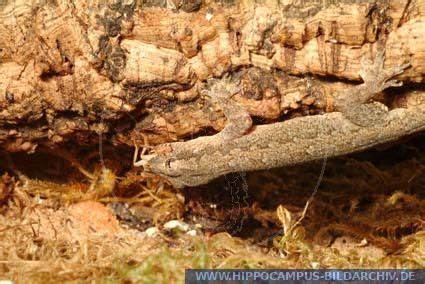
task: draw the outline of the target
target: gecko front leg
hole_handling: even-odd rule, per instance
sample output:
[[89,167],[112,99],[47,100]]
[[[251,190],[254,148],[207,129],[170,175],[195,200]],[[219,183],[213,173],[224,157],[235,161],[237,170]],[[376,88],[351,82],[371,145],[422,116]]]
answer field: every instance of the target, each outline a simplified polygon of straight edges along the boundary
[[231,140],[242,136],[252,127],[252,120],[248,112],[236,102],[232,100],[233,96],[240,91],[238,86],[228,78],[224,78],[220,80],[213,79],[208,82],[209,90],[204,90],[203,93],[213,99],[219,106],[223,112],[227,120],[226,126],[217,134],[213,136],[215,140]]
[[[194,139],[182,142],[165,143],[158,146],[154,149],[154,154],[147,155],[143,151],[139,161],[134,160],[134,166],[142,166],[145,171],[157,174],[166,178],[176,187],[194,186],[207,183],[213,178],[221,175],[221,170],[213,170],[217,163],[214,160],[202,161],[210,158],[212,153],[223,151],[233,141],[245,135],[252,125],[252,121],[248,112],[232,98],[239,90],[236,84],[232,82],[230,78],[224,78],[220,80],[215,79],[209,80],[203,94],[209,97],[216,102],[223,112],[227,120],[226,125],[219,133],[211,136],[204,136]],[[136,146],[135,157],[138,156],[138,149]]]
[[370,102],[377,94],[390,87],[397,87],[402,86],[402,82],[395,80],[390,80],[394,77],[404,72],[405,69],[411,65],[409,63],[405,64],[385,70],[384,71],[385,51],[378,51],[373,62],[363,55],[361,62],[362,68],[360,75],[364,82],[363,84],[344,91],[335,98],[335,107],[344,114],[344,116],[352,122],[360,126],[370,126],[375,125],[384,121],[388,110],[386,106],[378,102]]

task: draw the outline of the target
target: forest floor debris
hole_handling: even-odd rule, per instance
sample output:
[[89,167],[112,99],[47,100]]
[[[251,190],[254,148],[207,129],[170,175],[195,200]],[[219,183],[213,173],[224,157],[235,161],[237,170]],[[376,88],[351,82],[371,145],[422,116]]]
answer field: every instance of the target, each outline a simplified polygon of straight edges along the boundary
[[[94,178],[84,177],[66,161],[59,161],[58,178],[48,180],[31,173],[31,168],[19,167],[20,157],[12,157],[15,162],[15,171],[5,163],[1,164],[0,193],[0,279],[8,279],[18,282],[61,282],[81,279],[111,282],[120,281],[134,281],[183,282],[185,268],[425,268],[425,261],[425,167],[425,150],[422,135],[404,144],[329,160],[316,195],[304,213],[304,208],[318,180],[322,166],[321,162],[255,173],[230,175],[202,188],[179,190],[174,189],[155,177],[143,177],[134,170],[106,174],[100,170],[91,169]],[[166,229],[174,223],[184,226],[187,230]],[[59,181],[64,172],[69,174],[66,180]],[[46,166],[41,171],[53,171]],[[106,160],[105,167],[113,168]],[[114,179],[112,188],[108,179]],[[154,228],[155,234],[147,233]]]

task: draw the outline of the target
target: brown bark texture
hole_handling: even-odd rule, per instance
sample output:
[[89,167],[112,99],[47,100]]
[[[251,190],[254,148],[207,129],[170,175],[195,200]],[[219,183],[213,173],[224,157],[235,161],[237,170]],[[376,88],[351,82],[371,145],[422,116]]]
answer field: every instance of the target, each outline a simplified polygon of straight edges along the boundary
[[224,126],[226,121],[219,107],[201,92],[208,78],[220,78],[228,73],[240,81],[242,91],[233,98],[247,109],[256,122],[265,124],[294,117],[334,111],[333,102],[335,92],[354,83],[360,83],[360,58],[365,54],[372,58],[378,49],[386,48],[386,68],[410,62],[412,66],[397,77],[407,86],[399,93],[380,97],[394,107],[403,106],[403,96],[411,92],[422,93],[425,71],[425,0],[351,1],[304,1],[290,0],[258,1],[247,0],[235,1],[61,0],[0,0],[0,149],[12,152],[22,151],[34,152],[39,145],[54,147],[70,142],[80,146],[98,143],[99,133],[113,146],[132,146],[134,141],[154,145],[219,132]]

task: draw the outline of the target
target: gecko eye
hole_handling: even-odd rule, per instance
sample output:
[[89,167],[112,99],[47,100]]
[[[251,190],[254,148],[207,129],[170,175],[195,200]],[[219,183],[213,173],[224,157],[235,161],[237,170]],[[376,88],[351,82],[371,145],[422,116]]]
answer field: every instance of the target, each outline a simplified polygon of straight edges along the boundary
[[171,169],[171,162],[175,159],[171,158],[169,160],[168,158],[165,162],[166,167],[170,169]]

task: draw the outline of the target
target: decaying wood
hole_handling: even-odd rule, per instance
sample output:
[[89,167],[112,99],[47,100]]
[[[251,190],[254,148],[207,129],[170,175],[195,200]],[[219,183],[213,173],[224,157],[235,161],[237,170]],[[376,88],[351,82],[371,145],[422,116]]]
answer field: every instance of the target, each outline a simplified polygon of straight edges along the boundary
[[[72,140],[81,145],[98,142],[98,133],[104,133],[111,144],[131,146],[133,138],[141,143],[146,136],[152,145],[191,137],[203,131],[216,132],[224,127],[225,119],[220,109],[208,98],[201,95],[203,84],[208,78],[217,77],[230,73],[241,81],[242,92],[233,98],[248,109],[250,114],[265,123],[288,118],[333,111],[333,94],[351,81],[359,81],[360,59],[363,54],[372,56],[379,49],[386,48],[386,66],[395,66],[409,61],[412,67],[396,78],[415,88],[425,81],[425,0],[357,1],[305,1],[301,4],[297,1],[200,1],[106,1],[72,0],[50,1],[2,0],[0,7],[0,147],[8,151],[34,151],[39,144],[52,146]],[[402,106],[403,94],[391,98],[392,105]]]

